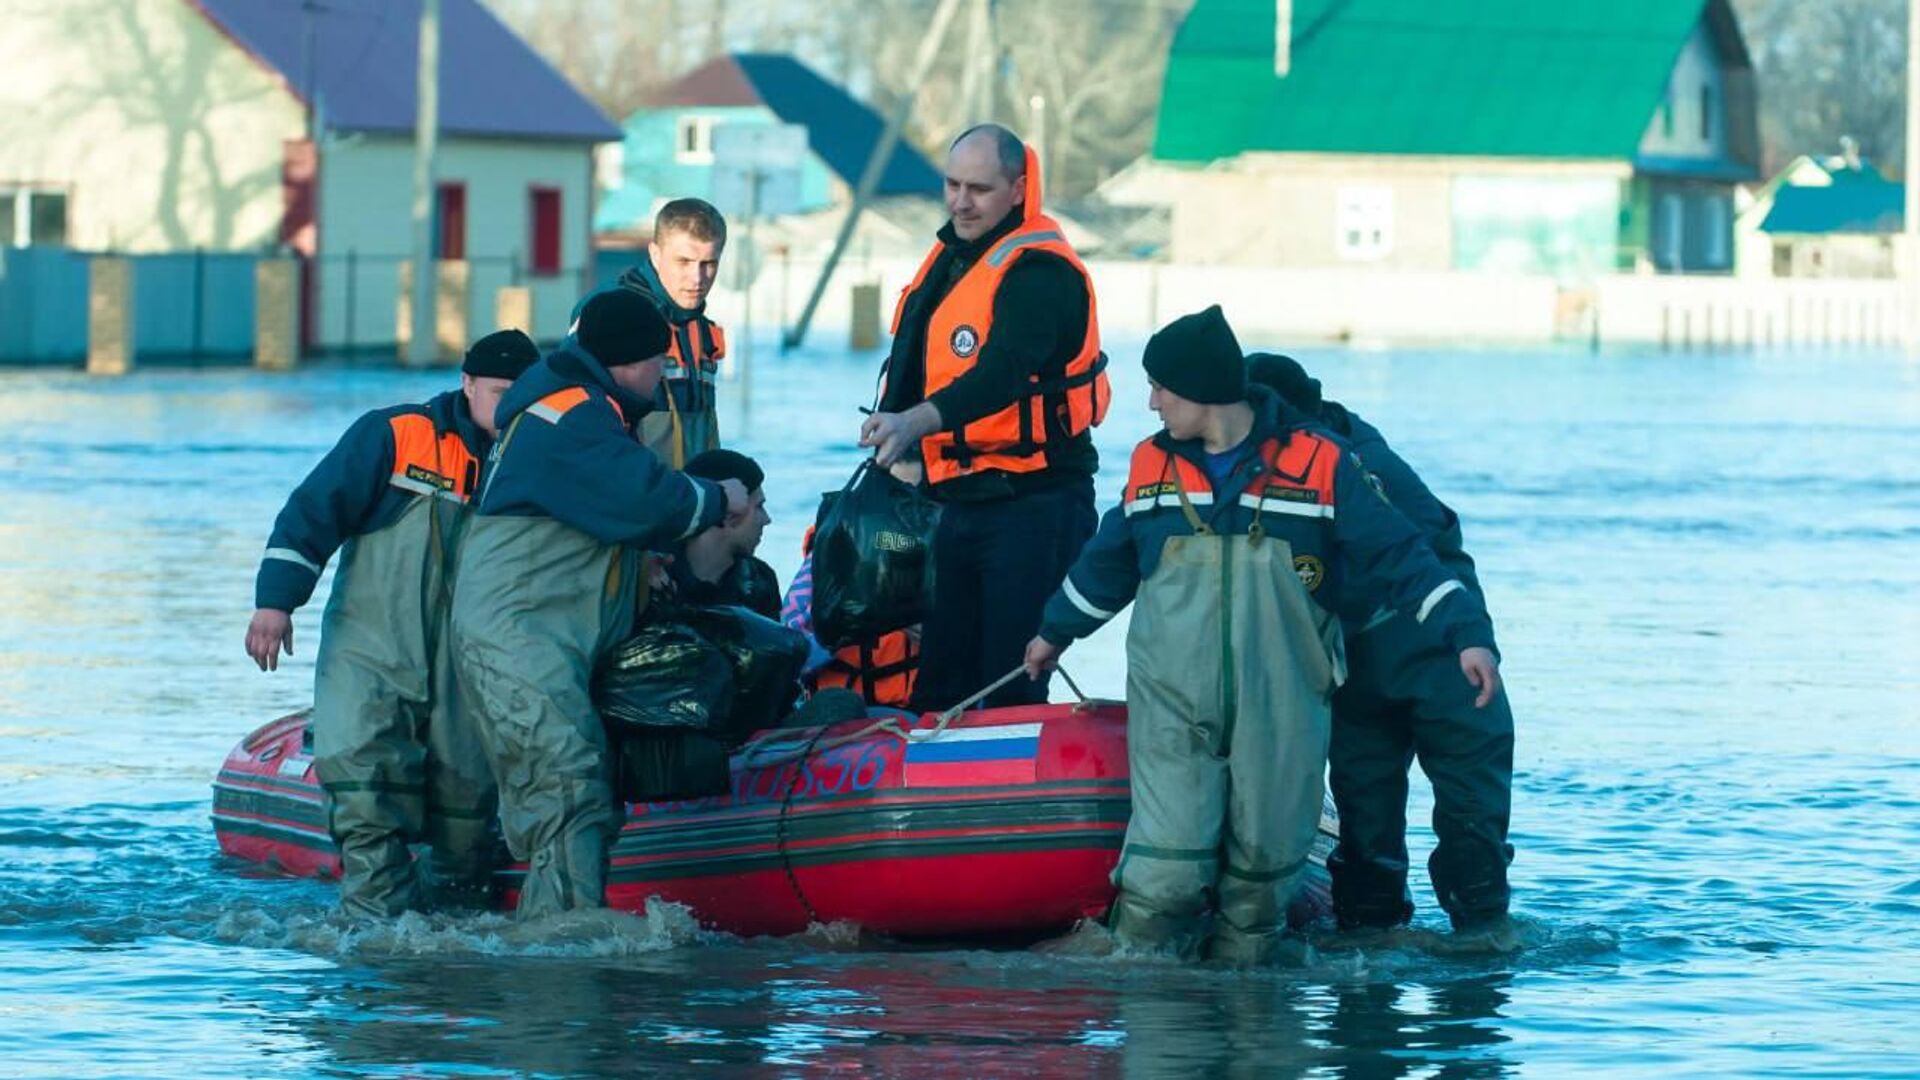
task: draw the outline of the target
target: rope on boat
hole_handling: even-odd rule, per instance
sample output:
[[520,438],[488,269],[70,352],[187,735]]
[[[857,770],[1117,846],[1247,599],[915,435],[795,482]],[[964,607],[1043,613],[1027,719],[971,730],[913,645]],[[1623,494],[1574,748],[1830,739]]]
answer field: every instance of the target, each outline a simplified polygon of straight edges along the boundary
[[[810,926],[821,923],[820,917],[804,891],[795,872],[790,851],[787,842],[787,825],[793,799],[802,785],[805,774],[803,770],[796,769],[783,795],[780,812],[776,820],[776,847],[780,855],[786,879],[806,914]],[[827,729],[823,726],[816,731],[812,738],[802,750],[802,756],[810,752]]]
[[[970,707],[1026,673],[1022,664],[1016,667],[990,685],[974,693],[939,715],[931,727],[923,729],[903,728],[895,717],[883,717],[850,734],[823,741],[827,726],[818,727],[811,737],[797,747],[786,747],[776,753],[757,756],[752,745],[744,749],[742,767],[750,770],[766,768],[794,761],[803,761],[817,752],[859,741],[881,733],[891,734],[909,743],[925,742],[936,737]],[[787,841],[787,826],[793,800],[804,782],[805,772],[797,768],[786,786],[776,824],[776,845],[787,881],[805,912],[810,925],[820,923],[820,918],[797,877]],[[1089,700],[1063,669],[1056,668],[1074,694],[1084,703]]]

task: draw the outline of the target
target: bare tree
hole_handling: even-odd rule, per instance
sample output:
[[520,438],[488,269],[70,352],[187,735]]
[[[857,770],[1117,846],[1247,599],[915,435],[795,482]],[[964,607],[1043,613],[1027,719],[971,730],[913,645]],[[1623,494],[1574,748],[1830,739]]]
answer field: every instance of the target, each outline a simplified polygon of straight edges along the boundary
[[[909,87],[910,69],[935,0],[818,0],[798,5],[767,0],[485,0],[503,19],[610,114],[622,119],[661,86],[726,48],[743,47],[792,52],[884,113],[909,91],[917,95],[907,140],[937,157],[958,128],[992,119],[1023,131],[1030,123],[1029,101],[1038,94],[1047,104],[1046,166],[1051,189],[1068,194],[1084,192],[1149,148],[1171,37],[1192,0],[984,0],[992,22],[975,34],[962,19],[927,81]],[[991,94],[968,94],[968,72],[992,83]],[[984,59],[974,54],[984,39],[992,55]],[[976,115],[983,100],[991,103],[986,115]]]
[[[987,37],[995,54],[984,64],[970,52],[981,40],[960,24],[926,85],[906,87],[907,71],[925,24],[925,0],[869,0],[871,38],[865,43],[876,103],[885,109],[910,89],[918,92],[909,138],[936,157],[956,131],[972,123],[998,120],[1031,137],[1033,98],[1044,98],[1045,131],[1040,148],[1051,191],[1069,195],[1082,194],[1150,148],[1172,36],[1190,3],[1178,0],[993,0]],[[987,115],[976,115],[978,98],[968,93],[968,73],[985,67],[993,90]]]
[[498,16],[607,113],[619,121],[644,104],[661,87],[705,61],[726,38],[727,4],[722,0],[693,3],[688,0],[485,0]]
[[1889,173],[1902,172],[1905,141],[1906,0],[1734,0],[1754,60],[1761,101],[1761,121],[1765,170],[1770,174],[1801,153],[1833,153],[1843,135],[1857,139],[1864,154]]
[[1042,151],[1050,189],[1066,194],[1084,193],[1151,148],[1172,39],[1190,3],[1115,3],[1110,0],[1003,0],[998,6],[996,31],[1000,40],[1009,44],[1003,87],[1011,117],[1027,123],[1029,105],[1036,95],[1044,99],[1045,127]]

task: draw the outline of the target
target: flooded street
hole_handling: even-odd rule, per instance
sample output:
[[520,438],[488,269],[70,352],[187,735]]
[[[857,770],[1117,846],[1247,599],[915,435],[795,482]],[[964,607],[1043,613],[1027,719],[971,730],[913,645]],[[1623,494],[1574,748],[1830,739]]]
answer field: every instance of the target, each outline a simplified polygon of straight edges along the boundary
[[[242,734],[309,701],[322,595],[295,616],[295,657],[266,676],[241,654],[255,568],[274,514],[291,488],[359,412],[452,386],[454,375],[322,366],[282,378],[233,369],[151,369],[111,382],[66,372],[0,371],[0,787],[0,1074],[23,1077],[672,1076],[726,1064],[747,1075],[1198,1077],[1915,1076],[1920,1060],[1920,655],[1920,365],[1896,354],[1313,351],[1297,353],[1333,396],[1374,422],[1463,518],[1500,636],[1518,726],[1512,883],[1534,945],[1509,958],[1451,956],[1425,874],[1415,873],[1415,927],[1386,939],[1313,938],[1290,965],[1251,973],[1104,958],[1094,931],[1031,951],[910,950],[830,927],[798,939],[743,941],[703,931],[681,910],[584,918],[534,934],[496,915],[352,929],[330,916],[330,886],[260,876],[218,856],[208,816],[212,773]],[[722,437],[764,465],[772,523],[761,555],[786,579],[821,492],[845,481],[877,359],[760,349],[750,409],[723,387]],[[1101,431],[1103,510],[1116,498],[1129,447],[1154,429],[1135,342],[1114,346],[1116,407]],[[1089,693],[1121,695],[1125,619],[1069,652],[1065,665]],[[1424,784],[1416,781],[1414,865],[1431,849]]]

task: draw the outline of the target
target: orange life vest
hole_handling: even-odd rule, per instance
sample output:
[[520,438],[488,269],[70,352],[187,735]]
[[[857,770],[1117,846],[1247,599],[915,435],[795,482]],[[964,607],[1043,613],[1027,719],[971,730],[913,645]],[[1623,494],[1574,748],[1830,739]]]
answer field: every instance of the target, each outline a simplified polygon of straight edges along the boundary
[[692,378],[709,385],[714,381],[721,360],[726,356],[726,345],[724,332],[718,324],[699,316],[684,326],[686,337],[690,342],[694,354],[690,359],[682,345],[681,326],[671,326],[670,342],[663,368],[663,379],[682,380]]
[[[1045,468],[1047,443],[1079,435],[1103,421],[1111,395],[1105,356],[1101,351],[1093,283],[1083,263],[1066,240],[1060,225],[1042,212],[1038,159],[1028,146],[1022,223],[988,250],[957,281],[929,317],[925,335],[924,395],[931,396],[968,372],[992,333],[994,299],[1007,273],[1026,252],[1041,251],[1061,257],[1083,277],[1088,297],[1086,336],[1058,379],[1032,378],[1028,396],[957,431],[940,431],[921,440],[927,480],[930,485],[983,470],[1028,474]],[[944,248],[936,244],[897,301],[892,327],[897,336],[909,297],[921,288]]]
[[[850,645],[834,651],[831,658],[814,676],[814,688],[844,688],[858,693],[871,705],[906,708],[917,676],[919,646],[904,629],[887,633],[873,642]],[[810,526],[803,538],[803,555],[810,556],[815,530]]]
[[889,632],[871,645],[862,644],[841,648],[815,675],[816,688],[844,688],[859,693],[869,704],[904,708],[910,699],[917,674],[919,650],[905,630]]

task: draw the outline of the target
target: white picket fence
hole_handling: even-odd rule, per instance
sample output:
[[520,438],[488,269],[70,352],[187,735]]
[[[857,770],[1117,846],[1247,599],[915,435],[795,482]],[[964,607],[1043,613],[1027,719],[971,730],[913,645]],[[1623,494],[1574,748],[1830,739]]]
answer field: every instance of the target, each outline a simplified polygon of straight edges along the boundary
[[[1686,350],[1727,348],[1884,347],[1900,344],[1913,289],[1892,279],[1764,279],[1620,274],[1573,286],[1545,277],[1457,272],[1416,273],[1345,269],[1309,270],[1092,261],[1102,331],[1112,338],[1138,340],[1178,315],[1219,302],[1248,347],[1334,341],[1388,344],[1635,344]],[[917,268],[917,259],[849,260],[840,267],[813,322],[814,343],[844,342],[851,321],[850,292],[855,283],[879,282],[882,292],[882,335],[895,297]],[[820,267],[818,260],[769,260],[753,289],[754,322],[762,334],[792,324]],[[745,314],[741,292],[720,290],[712,300],[716,316],[732,326]]]

